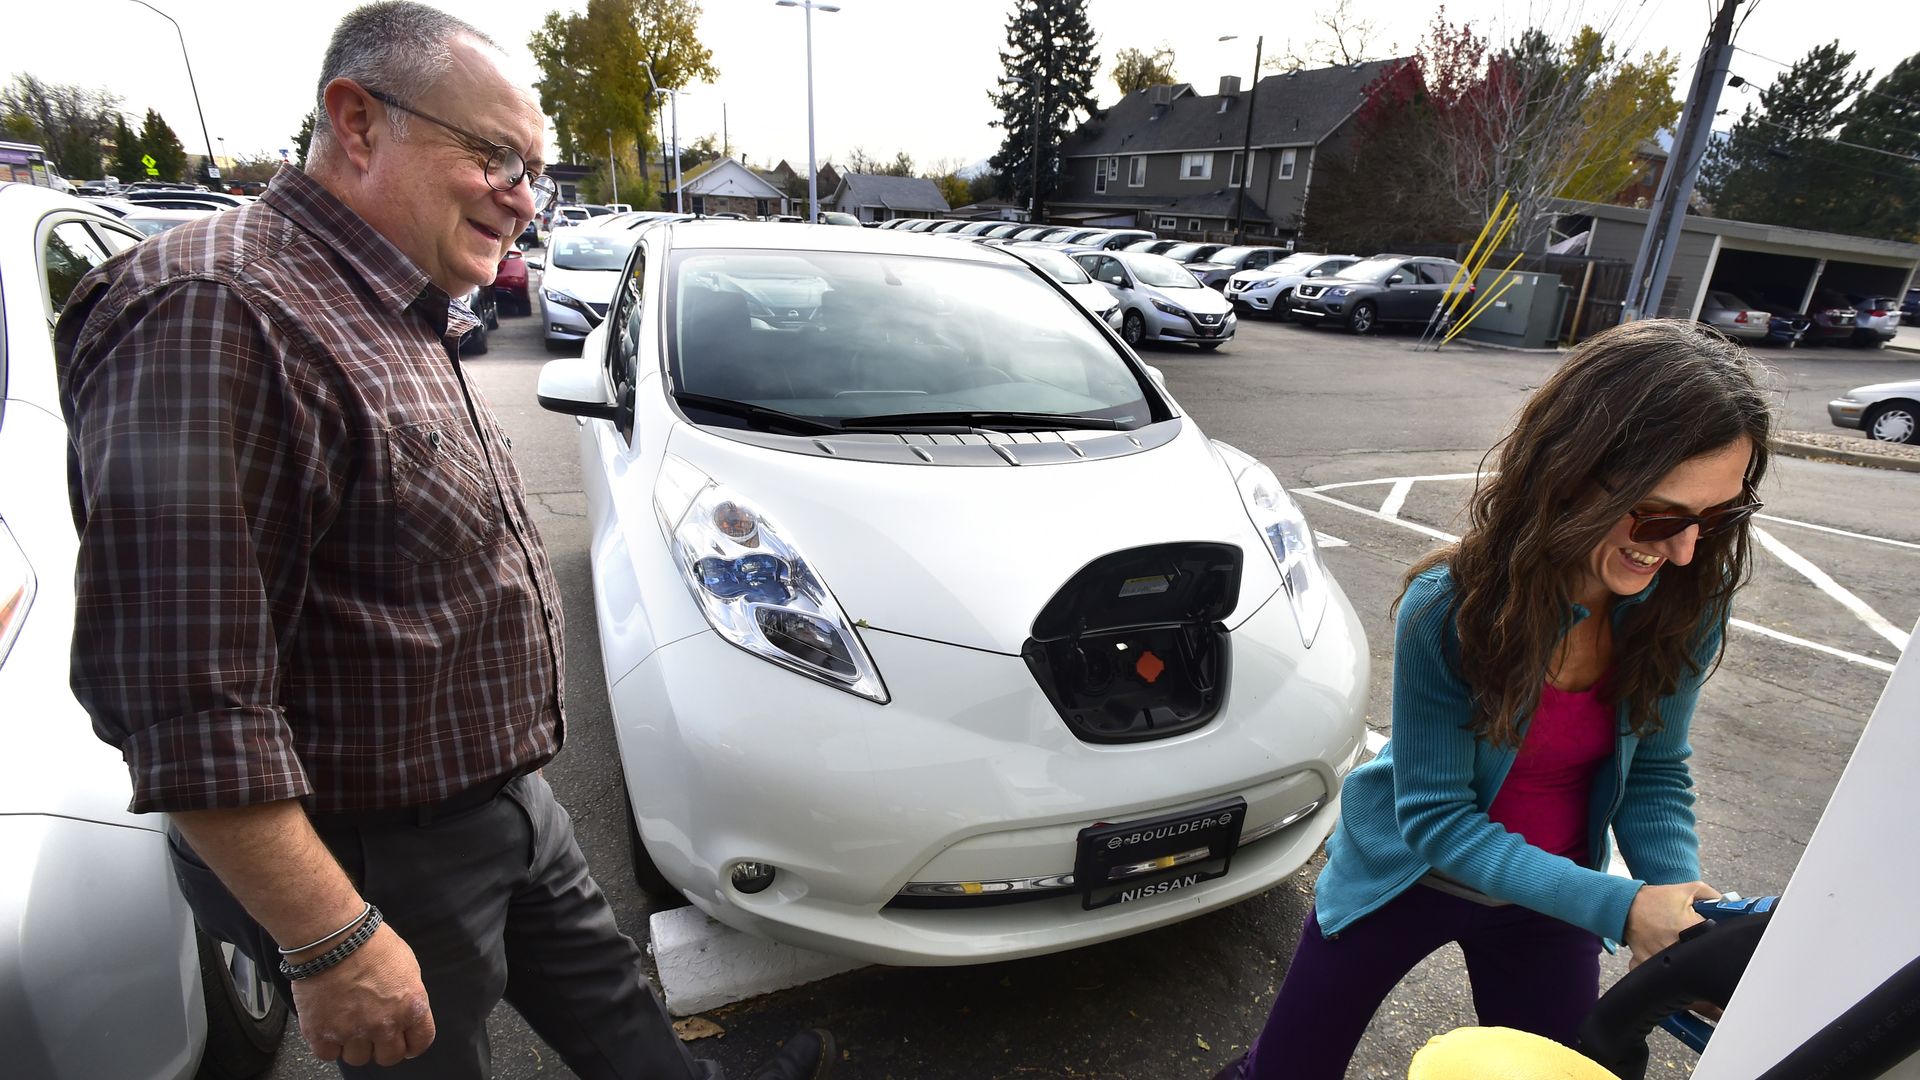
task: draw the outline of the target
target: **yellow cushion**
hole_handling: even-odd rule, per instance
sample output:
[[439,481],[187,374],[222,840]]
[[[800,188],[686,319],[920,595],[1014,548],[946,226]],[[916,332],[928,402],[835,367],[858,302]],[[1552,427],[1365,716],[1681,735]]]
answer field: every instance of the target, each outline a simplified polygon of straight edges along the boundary
[[1612,1073],[1577,1052],[1542,1036],[1503,1027],[1462,1027],[1433,1038],[1413,1057],[1407,1080],[1616,1080]]

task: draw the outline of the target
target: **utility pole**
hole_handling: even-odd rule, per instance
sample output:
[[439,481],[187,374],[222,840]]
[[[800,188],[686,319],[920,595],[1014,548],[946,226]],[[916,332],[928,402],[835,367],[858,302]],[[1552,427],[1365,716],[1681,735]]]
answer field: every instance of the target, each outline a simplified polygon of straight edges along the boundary
[[1246,188],[1250,186],[1253,162],[1251,154],[1251,134],[1264,38],[1262,34],[1257,38],[1255,62],[1251,81],[1248,86],[1245,131],[1243,139],[1242,165],[1236,197],[1234,240],[1235,245],[1244,243],[1244,208]]
[[614,154],[613,134],[610,128],[606,130],[609,141],[609,167],[612,184],[613,202],[619,203],[619,194],[617,172],[617,161]]
[[1734,14],[1741,0],[1723,0],[1696,67],[1695,76],[1675,137],[1673,151],[1666,163],[1636,258],[1623,305],[1622,322],[1635,321],[1650,314],[1657,316],[1675,250],[1681,238],[1688,202],[1696,181],[1731,60]]

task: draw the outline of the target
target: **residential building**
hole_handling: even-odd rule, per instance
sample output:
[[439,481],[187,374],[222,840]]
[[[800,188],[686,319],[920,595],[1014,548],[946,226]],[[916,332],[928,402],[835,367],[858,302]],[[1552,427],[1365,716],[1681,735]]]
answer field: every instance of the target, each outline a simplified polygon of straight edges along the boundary
[[721,157],[701,164],[685,172],[680,179],[684,211],[698,215],[736,213],[751,218],[790,213],[788,197],[780,188],[737,160]]
[[[1190,84],[1161,85],[1138,90],[1089,118],[1062,145],[1062,183],[1044,207],[1049,221],[1151,229],[1163,235],[1227,236],[1240,213],[1249,239],[1289,240],[1300,231],[1315,161],[1323,155],[1345,153],[1352,138],[1352,121],[1372,83],[1402,60],[1389,60],[1291,72],[1262,78],[1251,95],[1234,75],[1222,78],[1216,95],[1202,95]],[[1250,97],[1252,113],[1250,168],[1244,160]]]
[[822,208],[854,214],[864,223],[903,217],[925,218],[946,214],[950,208],[936,183],[926,178],[843,173],[831,196],[821,195]]

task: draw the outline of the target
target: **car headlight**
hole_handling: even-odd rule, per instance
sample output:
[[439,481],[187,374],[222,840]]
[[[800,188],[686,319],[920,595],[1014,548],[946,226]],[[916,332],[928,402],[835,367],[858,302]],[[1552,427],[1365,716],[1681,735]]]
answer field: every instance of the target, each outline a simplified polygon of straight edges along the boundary
[[1342,297],[1348,294],[1351,290],[1347,288],[1333,288],[1325,294],[1329,297],[1334,298]]
[[584,302],[568,293],[550,289],[543,289],[543,295],[548,302],[575,310],[584,315],[591,315],[591,311]]
[[1311,648],[1327,608],[1331,580],[1318,551],[1313,532],[1300,509],[1268,467],[1230,445],[1214,440],[1229,465],[1250,518],[1267,542],[1279,572],[1305,646]]
[[1188,314],[1184,308],[1156,299],[1151,301],[1155,308],[1167,314],[1187,319]]
[[850,620],[791,539],[753,505],[679,458],[667,456],[655,488],[654,506],[672,555],[689,590],[711,626],[729,642],[750,653],[838,689],[884,704],[891,700],[879,673]]

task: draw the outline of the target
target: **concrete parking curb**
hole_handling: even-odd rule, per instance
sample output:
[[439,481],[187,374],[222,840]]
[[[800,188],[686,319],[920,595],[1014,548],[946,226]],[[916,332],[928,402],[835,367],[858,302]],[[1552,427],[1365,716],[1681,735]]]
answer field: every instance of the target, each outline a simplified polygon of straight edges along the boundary
[[1813,460],[1823,460],[1876,468],[1910,472],[1920,472],[1920,459],[1836,448],[1782,439],[1773,441],[1773,449],[1776,454],[1785,457]]

